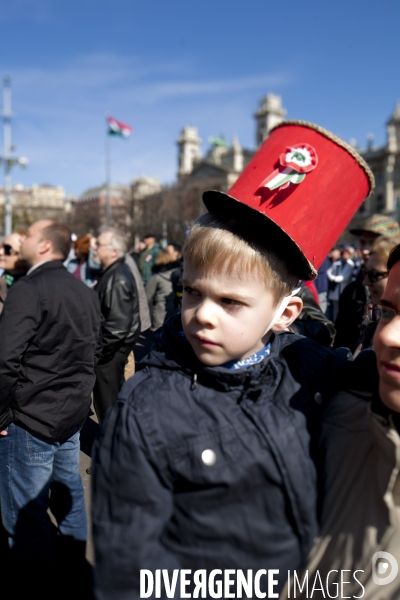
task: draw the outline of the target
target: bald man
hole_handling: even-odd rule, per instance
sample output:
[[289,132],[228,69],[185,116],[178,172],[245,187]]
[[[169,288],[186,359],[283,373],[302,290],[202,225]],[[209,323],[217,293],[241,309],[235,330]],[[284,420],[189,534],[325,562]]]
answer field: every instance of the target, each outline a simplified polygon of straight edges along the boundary
[[[95,376],[94,367],[100,352],[100,308],[97,294],[68,272],[63,265],[71,247],[71,232],[65,225],[48,220],[41,220],[30,226],[20,248],[20,257],[29,264],[29,271],[9,290],[0,321],[0,505],[3,524],[9,536],[17,598],[30,593],[44,599],[54,597],[53,578],[55,561],[61,553],[54,553],[54,541],[64,558],[61,562],[67,576],[62,586],[70,585],[69,593],[80,584],[84,565],[87,528],[83,489],[79,471],[80,431],[89,413]],[[49,507],[57,522],[57,534],[55,538],[48,513]]]

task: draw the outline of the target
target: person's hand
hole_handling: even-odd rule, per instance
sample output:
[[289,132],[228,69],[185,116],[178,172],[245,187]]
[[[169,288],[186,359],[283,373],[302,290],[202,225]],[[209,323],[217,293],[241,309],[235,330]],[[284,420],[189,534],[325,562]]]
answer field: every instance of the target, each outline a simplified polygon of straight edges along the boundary
[[2,430],[1,432],[0,430],[0,436],[6,436],[8,434],[6,430]]

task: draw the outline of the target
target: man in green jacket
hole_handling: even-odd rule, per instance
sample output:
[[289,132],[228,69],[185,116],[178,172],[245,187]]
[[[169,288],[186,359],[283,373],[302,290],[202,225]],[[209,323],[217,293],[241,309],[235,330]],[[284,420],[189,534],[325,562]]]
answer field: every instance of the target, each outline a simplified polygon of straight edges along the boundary
[[156,243],[156,238],[153,234],[149,233],[143,239],[144,244],[145,242],[146,248],[140,252],[138,264],[142,278],[144,286],[151,276],[153,267],[155,263],[160,250],[159,246]]

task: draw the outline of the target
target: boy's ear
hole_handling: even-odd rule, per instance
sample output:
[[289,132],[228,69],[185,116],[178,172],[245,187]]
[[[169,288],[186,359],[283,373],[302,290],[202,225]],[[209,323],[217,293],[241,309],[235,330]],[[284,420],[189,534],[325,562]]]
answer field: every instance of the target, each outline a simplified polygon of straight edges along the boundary
[[280,317],[272,328],[272,331],[282,331],[290,327],[290,326],[300,314],[303,307],[303,302],[301,298],[297,296],[294,296],[290,298],[288,305]]

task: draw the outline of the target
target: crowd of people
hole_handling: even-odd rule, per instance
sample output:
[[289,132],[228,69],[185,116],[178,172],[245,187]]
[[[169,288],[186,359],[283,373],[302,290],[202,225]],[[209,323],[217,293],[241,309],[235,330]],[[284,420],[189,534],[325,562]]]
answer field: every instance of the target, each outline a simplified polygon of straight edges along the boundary
[[[302,597],[347,597],[393,600],[400,598],[396,565],[400,558],[400,226],[391,216],[375,214],[353,233],[354,244],[334,245],[352,215],[373,187],[373,175],[353,149],[316,125],[288,121],[275,128],[228,194],[208,190],[203,197],[207,212],[191,226],[182,245],[158,240],[150,231],[134,248],[128,248],[125,234],[112,227],[77,237],[63,224],[43,219],[2,239],[0,255],[0,511],[9,546],[12,591],[18,598],[30,593],[46,598],[74,596],[102,600],[132,600],[141,597]],[[92,580],[85,553],[88,530],[84,492],[79,471],[80,432],[93,406],[99,425],[92,456],[91,521],[95,558]],[[348,186],[348,204],[339,204],[341,176],[330,177],[329,163],[341,164]],[[142,335],[151,339],[152,350],[135,365],[135,346]],[[330,197],[329,214],[336,217],[320,221],[320,200]],[[283,170],[276,169],[276,148],[287,148],[279,158]]]
[[375,325],[373,305],[377,305],[385,289],[388,278],[387,263],[390,252],[400,241],[400,225],[395,219],[386,215],[374,214],[366,219],[362,227],[350,231],[355,241],[353,246],[349,243],[333,248],[322,264],[315,282],[320,306],[325,315],[334,323],[335,331],[332,346],[337,347],[347,347],[354,353],[371,346]]

